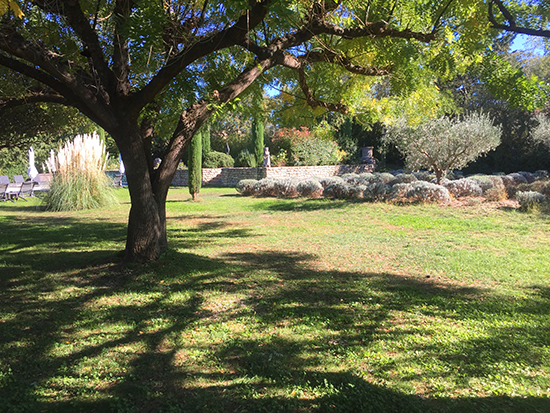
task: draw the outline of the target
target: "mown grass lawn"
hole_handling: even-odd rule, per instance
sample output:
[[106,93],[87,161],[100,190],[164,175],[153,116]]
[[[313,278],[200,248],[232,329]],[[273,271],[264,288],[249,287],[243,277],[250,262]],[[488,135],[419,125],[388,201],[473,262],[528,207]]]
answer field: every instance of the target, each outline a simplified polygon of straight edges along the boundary
[[0,412],[112,411],[117,412],[550,412],[550,222],[548,215],[523,213],[482,203],[460,208],[436,206],[403,206],[302,199],[284,200],[240,197],[231,189],[204,189],[201,202],[192,202],[185,189],[171,189],[167,206],[170,249],[154,264],[121,268],[118,253],[124,247],[129,202],[126,190],[117,191],[121,204],[108,210],[72,213],[48,213],[40,210],[38,200],[0,203]]

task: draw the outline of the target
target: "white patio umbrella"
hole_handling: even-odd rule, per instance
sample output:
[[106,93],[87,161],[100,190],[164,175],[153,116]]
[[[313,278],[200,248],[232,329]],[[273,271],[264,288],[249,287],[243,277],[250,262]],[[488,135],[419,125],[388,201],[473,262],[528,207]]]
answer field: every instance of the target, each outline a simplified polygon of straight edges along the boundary
[[35,156],[34,151],[32,147],[30,147],[29,152],[29,162],[28,175],[31,180],[35,180],[36,177],[38,177],[39,173],[35,166]]
[[123,163],[121,155],[119,153],[119,173],[124,175],[125,171],[124,163]]

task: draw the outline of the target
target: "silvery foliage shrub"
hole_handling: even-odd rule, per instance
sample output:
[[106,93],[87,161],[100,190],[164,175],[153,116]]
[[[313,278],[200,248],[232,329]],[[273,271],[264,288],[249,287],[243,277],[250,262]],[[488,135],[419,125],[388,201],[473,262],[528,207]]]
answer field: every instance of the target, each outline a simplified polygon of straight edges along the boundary
[[430,181],[436,178],[434,174],[429,172],[430,171],[416,171],[412,173],[418,180],[427,181],[429,182]]
[[487,190],[484,194],[485,197],[487,201],[491,201],[495,202],[502,201],[506,200],[508,198],[508,194],[506,190],[505,189],[497,188],[492,188]]
[[481,196],[483,193],[483,191],[479,184],[476,181],[466,178],[462,179],[456,180],[448,180],[443,183],[443,185],[454,197]]
[[341,177],[337,176],[330,176],[332,177],[327,177],[319,179],[319,183],[324,187],[322,188],[326,188],[329,186],[333,184],[340,184],[345,182]]
[[501,177],[503,181],[503,183],[505,187],[514,186],[516,185],[516,182],[514,178],[509,174]]
[[363,173],[359,174],[360,177],[363,183],[368,183],[375,179],[375,175],[373,173],[367,172],[365,173]]
[[239,181],[236,186],[236,189],[240,194],[245,196],[254,195],[254,188],[255,184],[259,181],[252,179],[245,179]]
[[341,178],[346,182],[350,184],[355,185],[365,184],[365,182],[359,174],[352,173],[348,173],[348,174],[341,175]]
[[447,171],[453,169],[462,169],[481,155],[495,148],[500,144],[501,128],[494,126],[488,115],[472,113],[463,117],[451,119],[447,117],[430,120],[416,127],[409,126],[406,118],[399,118],[396,123],[388,126],[384,140],[385,144],[394,144],[403,155],[408,169],[413,170],[425,168],[435,171],[438,183]]
[[297,187],[300,180],[289,178],[284,178],[282,179],[276,180],[274,186],[275,196],[280,197],[286,198],[290,198],[300,196]]
[[361,198],[366,187],[362,185],[352,185],[345,182],[339,183],[334,183],[326,187],[323,192],[323,196],[327,198],[342,199],[357,199]]
[[546,202],[547,198],[542,194],[538,192],[533,191],[529,191],[525,192],[520,191],[516,193],[516,198],[520,205],[520,209],[527,210],[539,204]]
[[524,177],[525,180],[526,178],[527,183],[532,183],[536,180],[535,175],[529,172],[521,171],[520,171],[517,173]]
[[543,113],[536,116],[536,120],[538,121],[538,125],[532,132],[532,137],[536,142],[540,142],[550,148],[550,122]]
[[550,197],[550,182],[545,182],[543,186],[540,188],[539,192],[540,192],[544,195],[548,197]]
[[385,172],[381,172],[383,173],[375,173],[373,174],[375,177],[376,182],[380,182],[386,184],[393,180],[395,177],[393,174]]
[[499,176],[487,175],[474,175],[467,178],[473,180],[479,184],[482,189],[484,193],[489,189],[494,189],[492,188],[501,189],[505,189],[503,178]]
[[258,196],[276,197],[275,185],[276,181],[272,178],[263,178],[256,183],[253,188],[254,194]]
[[546,179],[550,177],[550,175],[548,171],[546,170],[536,170],[534,174],[537,180],[538,179]]
[[381,182],[375,182],[366,186],[363,192],[363,197],[365,200],[370,202],[383,201],[387,199],[392,189],[391,187]]
[[322,197],[323,193],[323,187],[317,179],[310,178],[299,182],[297,186],[297,190],[300,196],[310,198],[318,198]]
[[414,174],[399,173],[392,180],[387,183],[389,186],[393,186],[396,184],[407,183],[411,183],[418,180]]
[[511,173],[506,176],[513,179],[515,185],[523,184],[528,183],[526,178],[522,175],[518,173]]
[[449,192],[446,188],[440,185],[434,184],[428,182],[422,181],[417,181],[410,184],[406,191],[405,196],[409,200],[425,202],[450,202],[451,200]]
[[409,190],[410,188],[411,190],[411,184],[409,183],[398,183],[390,187],[389,191],[387,195],[387,199],[393,201],[398,201],[406,199],[406,195]]

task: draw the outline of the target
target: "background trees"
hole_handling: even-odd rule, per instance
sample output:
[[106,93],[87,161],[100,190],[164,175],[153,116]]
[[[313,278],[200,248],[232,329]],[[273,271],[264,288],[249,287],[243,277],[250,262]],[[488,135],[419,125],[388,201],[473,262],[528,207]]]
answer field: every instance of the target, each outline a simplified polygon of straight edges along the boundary
[[[256,94],[265,83],[285,90],[285,99],[298,101],[302,108],[311,107],[311,121],[328,111],[352,115],[366,124],[400,112],[436,117],[444,111],[449,99],[439,91],[434,79],[449,79],[479,60],[498,33],[488,26],[486,6],[482,0],[400,2],[377,0],[369,2],[293,1],[205,1],[167,0],[161,3],[129,0],[88,1],[82,0],[37,0],[21,4],[24,14],[20,20],[10,12],[0,19],[0,65],[28,83],[20,92],[2,91],[0,107],[6,108],[20,102],[48,102],[72,107],[106,130],[116,143],[124,161],[132,205],[129,217],[125,260],[154,260],[167,245],[165,203],[169,185],[187,145],[200,127],[253,84],[257,84]],[[159,151],[163,159],[159,169],[153,169],[153,148],[160,140]],[[495,18],[502,19],[502,10]]]

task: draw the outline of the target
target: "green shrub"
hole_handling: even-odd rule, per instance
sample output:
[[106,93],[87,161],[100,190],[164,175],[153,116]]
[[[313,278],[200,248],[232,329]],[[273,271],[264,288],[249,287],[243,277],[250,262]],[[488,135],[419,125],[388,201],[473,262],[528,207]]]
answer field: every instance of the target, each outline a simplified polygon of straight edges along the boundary
[[204,155],[203,166],[205,168],[213,168],[234,167],[234,159],[228,154],[220,152],[214,151],[210,151],[209,153]]
[[235,166],[240,167],[255,167],[257,166],[255,154],[251,154],[249,150],[245,149],[239,153],[235,160]]
[[56,170],[50,185],[50,190],[44,198],[46,209],[52,211],[64,211],[92,209],[110,205],[115,203],[116,199],[112,191],[109,178],[105,174],[104,169],[108,159],[104,144],[96,134],[90,135],[76,136],[73,142],[68,142],[48,164],[50,170]]
[[343,157],[343,153],[338,149],[338,145],[333,141],[318,139],[312,139],[297,143],[293,148],[292,153],[292,158],[293,164],[298,166],[321,165],[334,165],[340,163]]

